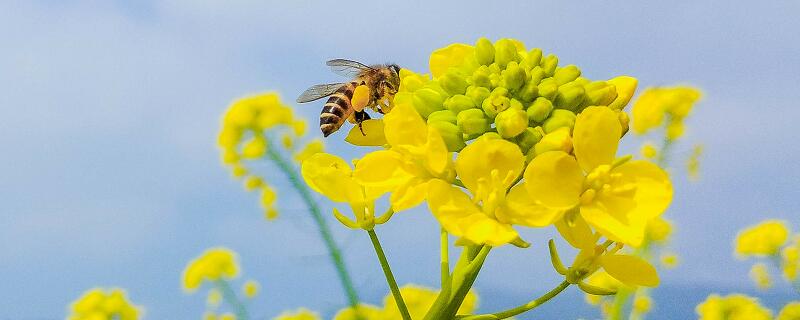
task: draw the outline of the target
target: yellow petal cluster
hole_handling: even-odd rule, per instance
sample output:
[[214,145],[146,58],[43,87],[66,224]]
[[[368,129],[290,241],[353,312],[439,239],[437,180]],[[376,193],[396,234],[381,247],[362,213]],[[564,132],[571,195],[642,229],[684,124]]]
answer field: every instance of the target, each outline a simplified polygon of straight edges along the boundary
[[[275,194],[264,177],[254,172],[248,165],[248,161],[259,161],[265,158],[271,158],[270,154],[280,152],[292,153],[295,160],[299,163],[315,153],[324,151],[321,140],[317,139],[309,142],[298,151],[295,150],[295,141],[303,137],[307,126],[304,120],[295,116],[291,107],[282,102],[277,94],[271,92],[247,97],[236,100],[227,109],[222,119],[222,127],[218,136],[218,145],[221,150],[223,163],[231,169],[234,177],[243,180],[246,191],[259,191],[261,195],[261,205],[268,220],[277,217],[277,211],[275,207]],[[272,143],[271,137],[281,137],[281,144]]]
[[751,267],[750,273],[750,277],[759,289],[764,290],[768,289],[772,287],[772,281],[766,264],[762,263],[757,263]]
[[736,239],[736,245],[735,252],[742,257],[753,256],[769,256],[777,254],[782,246],[786,243],[789,235],[789,231],[788,227],[784,221],[776,220],[767,220],[759,224],[745,229],[740,232]]
[[108,289],[94,288],[89,290],[71,304],[70,308],[70,312],[66,319],[71,320],[134,320],[139,319],[141,312],[140,307],[133,305],[128,299],[124,290],[117,288]]
[[734,294],[726,296],[720,296],[715,294],[710,296],[703,302],[696,307],[696,312],[699,316],[699,320],[768,320],[772,319],[772,312],[760,304],[758,299],[739,294]]
[[253,298],[254,297],[259,293],[260,287],[259,283],[257,281],[253,280],[249,280],[244,283],[242,290],[245,297],[249,298]]
[[667,131],[667,136],[670,140],[674,140],[683,135],[683,120],[689,115],[695,104],[701,97],[701,92],[696,88],[685,86],[679,86],[677,87],[664,87],[650,88],[646,89],[633,105],[632,111],[634,132],[638,134],[644,134],[655,128],[665,124]]
[[[784,278],[791,282],[798,283],[798,275],[800,272],[800,235],[796,235],[793,240],[792,243],[784,248],[781,253],[783,272]],[[796,286],[800,287],[800,283]]]
[[[401,314],[392,295],[387,295],[384,299],[384,305],[381,307],[365,304],[360,305],[357,309],[357,311],[352,308],[347,308],[339,311],[333,319],[336,320],[357,320],[359,315],[362,320],[403,320]],[[414,285],[405,285],[399,289],[408,309],[410,316],[414,319],[422,319],[433,304],[437,297],[438,291],[425,287]],[[478,297],[473,291],[470,291],[465,298],[463,303],[458,310],[458,314],[471,314],[477,309]]]
[[322,319],[318,314],[305,308],[301,308],[293,311],[288,311],[281,314],[271,319],[275,320],[320,320]]
[[196,290],[206,281],[214,282],[220,279],[229,279],[237,277],[239,273],[239,269],[236,254],[229,249],[221,247],[217,247],[206,250],[202,255],[188,263],[183,273],[183,279],[182,283],[185,290],[192,292]]
[[776,320],[795,320],[800,319],[800,301],[796,301],[787,304],[783,307],[776,318]]

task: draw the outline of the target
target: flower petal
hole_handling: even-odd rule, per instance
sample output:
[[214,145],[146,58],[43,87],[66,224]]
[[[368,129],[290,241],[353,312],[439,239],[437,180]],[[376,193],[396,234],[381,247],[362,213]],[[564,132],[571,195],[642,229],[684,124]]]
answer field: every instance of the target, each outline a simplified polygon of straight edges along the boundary
[[393,210],[397,212],[409,209],[415,207],[423,202],[428,194],[428,180],[417,178],[407,180],[408,181],[402,185],[393,191],[390,197],[390,202]]
[[450,67],[460,65],[466,57],[470,55],[474,51],[474,47],[465,44],[455,43],[446,47],[435,50],[430,56],[429,63],[429,67],[434,78],[437,78],[443,75]]
[[615,157],[622,131],[621,125],[615,112],[607,107],[599,107],[596,106],[587,108],[578,115],[576,121],[573,132],[574,153],[582,169],[586,172],[590,172],[597,166],[612,163]]
[[659,278],[655,268],[650,264],[640,258],[630,255],[616,255],[605,255],[600,257],[600,264],[607,273],[624,284],[631,286],[643,286],[654,287],[659,285]]
[[[589,249],[593,248],[596,242],[597,238],[585,220],[579,215],[575,215],[571,217],[569,215],[555,223],[556,228],[563,238],[572,246],[579,249]],[[569,216],[570,221],[567,221]]]
[[427,141],[425,147],[425,156],[426,160],[425,164],[431,173],[436,176],[442,176],[447,169],[452,167],[452,158],[442,137],[436,129],[430,127],[428,128]]
[[[628,217],[626,213],[618,214],[603,206],[604,202],[597,201],[588,205],[582,205],[580,208],[580,213],[583,218],[599,232],[611,240],[627,244],[637,248],[643,240],[646,224],[646,220],[634,217]],[[607,203],[617,203],[608,200]]]
[[429,181],[428,190],[428,204],[431,211],[445,230],[456,236],[464,238],[476,244],[486,244],[494,246],[505,244],[517,238],[519,234],[509,225],[503,224],[485,215],[470,199],[462,190],[438,179]]
[[389,144],[393,146],[402,145],[421,145],[425,144],[427,137],[427,125],[411,104],[404,103],[398,105],[389,113],[385,115],[383,119],[385,126],[384,130],[386,139]]
[[302,165],[301,174],[308,185],[314,190],[326,196],[336,202],[340,202],[363,201],[363,189],[351,176],[352,171],[349,165],[342,159],[336,156],[325,153],[317,153],[305,160]]
[[525,171],[524,175],[527,189],[533,199],[540,202],[544,205],[553,208],[568,209],[578,204],[580,195],[582,191],[584,176],[575,158],[561,151],[550,151],[542,154],[533,159]]
[[529,227],[544,227],[552,224],[562,216],[565,210],[553,209],[544,206],[539,203],[532,200],[523,183],[515,186],[511,189],[507,196],[505,205],[499,207],[495,213],[498,220],[503,223],[528,226]]
[[636,191],[633,198],[636,204],[634,211],[630,213],[631,215],[642,216],[644,219],[649,220],[662,214],[668,207],[671,202],[673,194],[673,189],[667,173],[654,164],[647,161],[640,160],[636,161],[629,161],[612,170],[612,173],[622,173],[619,183],[628,184],[632,184],[636,186]]
[[456,171],[466,187],[475,194],[478,189],[478,180],[490,178],[493,170],[498,170],[499,176],[502,180],[504,189],[510,187],[523,170],[525,158],[518,146],[508,141],[499,139],[477,139],[475,142],[467,146],[458,154],[455,165]]
[[401,155],[394,151],[390,150],[380,150],[366,154],[362,159],[357,161],[353,175],[356,180],[366,186],[379,188],[383,187],[390,188],[403,184],[413,176],[403,170],[403,160]]
[[353,126],[344,140],[356,146],[382,146],[388,143],[384,134],[384,124],[382,119],[369,119],[361,123],[361,128],[358,126]]

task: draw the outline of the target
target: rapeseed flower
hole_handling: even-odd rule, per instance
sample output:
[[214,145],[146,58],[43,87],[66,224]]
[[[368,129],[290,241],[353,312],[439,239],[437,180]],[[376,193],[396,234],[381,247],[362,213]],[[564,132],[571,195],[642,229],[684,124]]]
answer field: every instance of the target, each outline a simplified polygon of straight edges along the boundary
[[772,319],[772,312],[760,304],[758,299],[739,294],[734,294],[722,297],[715,294],[710,296],[703,302],[696,307],[696,312],[699,316],[699,320],[768,320]]
[[754,282],[759,289],[764,290],[768,289],[772,287],[772,281],[767,266],[763,263],[755,263],[751,268],[750,273],[750,277]]
[[[357,315],[363,320],[401,320],[403,319],[395,301],[391,295],[387,295],[384,299],[382,307],[366,304],[359,305],[357,311],[351,307],[341,310],[334,316],[333,320],[358,320]],[[436,299],[439,292],[430,288],[414,285],[405,285],[399,289],[408,309],[410,316],[414,319],[422,319],[431,307]],[[463,302],[458,310],[458,314],[471,314],[477,309],[478,297],[473,291],[469,291]]]
[[89,290],[71,304],[67,318],[69,320],[134,320],[139,319],[141,312],[141,308],[132,304],[128,299],[124,290],[117,288],[108,289],[94,288]]
[[638,134],[644,134],[655,128],[665,123],[664,119],[667,118],[666,125],[668,138],[674,140],[683,135],[683,121],[689,114],[701,96],[701,92],[695,88],[686,86],[681,86],[677,87],[651,88],[646,89],[633,105],[632,111],[634,132]]
[[791,244],[782,249],[781,256],[783,272],[784,278],[791,282],[798,282],[798,274],[800,271],[800,235],[796,235],[794,239]]
[[236,255],[233,251],[222,247],[207,249],[201,256],[189,262],[184,270],[183,277],[183,288],[191,293],[196,290],[206,281],[214,282],[221,279],[231,279],[237,277],[239,273],[239,268]]
[[777,317],[776,320],[795,320],[800,319],[800,301],[796,301],[787,304],[782,308]]
[[260,286],[258,282],[254,280],[248,280],[243,284],[242,291],[245,297],[252,299],[254,297],[258,294],[260,290]]
[[273,318],[273,320],[318,320],[322,319],[318,314],[305,308],[301,308],[294,311],[288,311],[281,314]]
[[740,257],[755,256],[769,256],[777,254],[782,246],[786,243],[789,235],[789,229],[784,221],[776,220],[766,220],[759,224],[743,230],[739,233],[736,239],[736,246],[735,251]]

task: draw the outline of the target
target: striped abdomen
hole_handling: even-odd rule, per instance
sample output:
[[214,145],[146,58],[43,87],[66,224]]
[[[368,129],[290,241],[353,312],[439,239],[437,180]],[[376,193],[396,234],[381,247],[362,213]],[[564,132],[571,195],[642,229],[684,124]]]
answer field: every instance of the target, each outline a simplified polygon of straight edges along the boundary
[[324,136],[326,137],[339,129],[347,118],[348,118],[353,114],[354,110],[351,104],[351,99],[357,82],[350,82],[352,83],[345,84],[329,97],[322,110],[320,116],[320,128]]

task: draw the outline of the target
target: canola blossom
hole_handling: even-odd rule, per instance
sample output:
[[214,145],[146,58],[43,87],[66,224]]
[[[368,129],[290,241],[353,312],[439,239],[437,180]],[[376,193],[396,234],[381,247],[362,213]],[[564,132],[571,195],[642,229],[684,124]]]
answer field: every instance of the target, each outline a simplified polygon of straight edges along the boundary
[[[231,286],[231,282],[241,274],[237,254],[228,248],[216,247],[207,250],[198,257],[189,262],[185,268],[182,281],[184,290],[190,293],[194,293],[204,284],[210,286],[206,301],[208,310],[204,318],[211,319],[248,320],[249,316],[246,305]],[[258,283],[253,280],[247,280],[243,286],[243,296],[248,299],[252,299],[258,292]],[[232,312],[219,313],[223,301]]]
[[735,294],[726,296],[712,295],[696,307],[696,310],[699,320],[768,320],[772,319],[772,312],[768,309],[759,303],[758,299],[739,294]]
[[743,257],[750,256],[768,256],[777,254],[782,246],[786,243],[790,232],[785,222],[777,220],[768,220],[740,232],[736,239],[736,253]]
[[69,314],[65,319],[72,320],[139,320],[143,312],[141,308],[133,304],[128,298],[124,290],[117,288],[108,289],[98,288],[94,288],[89,290],[71,304],[69,308]]

